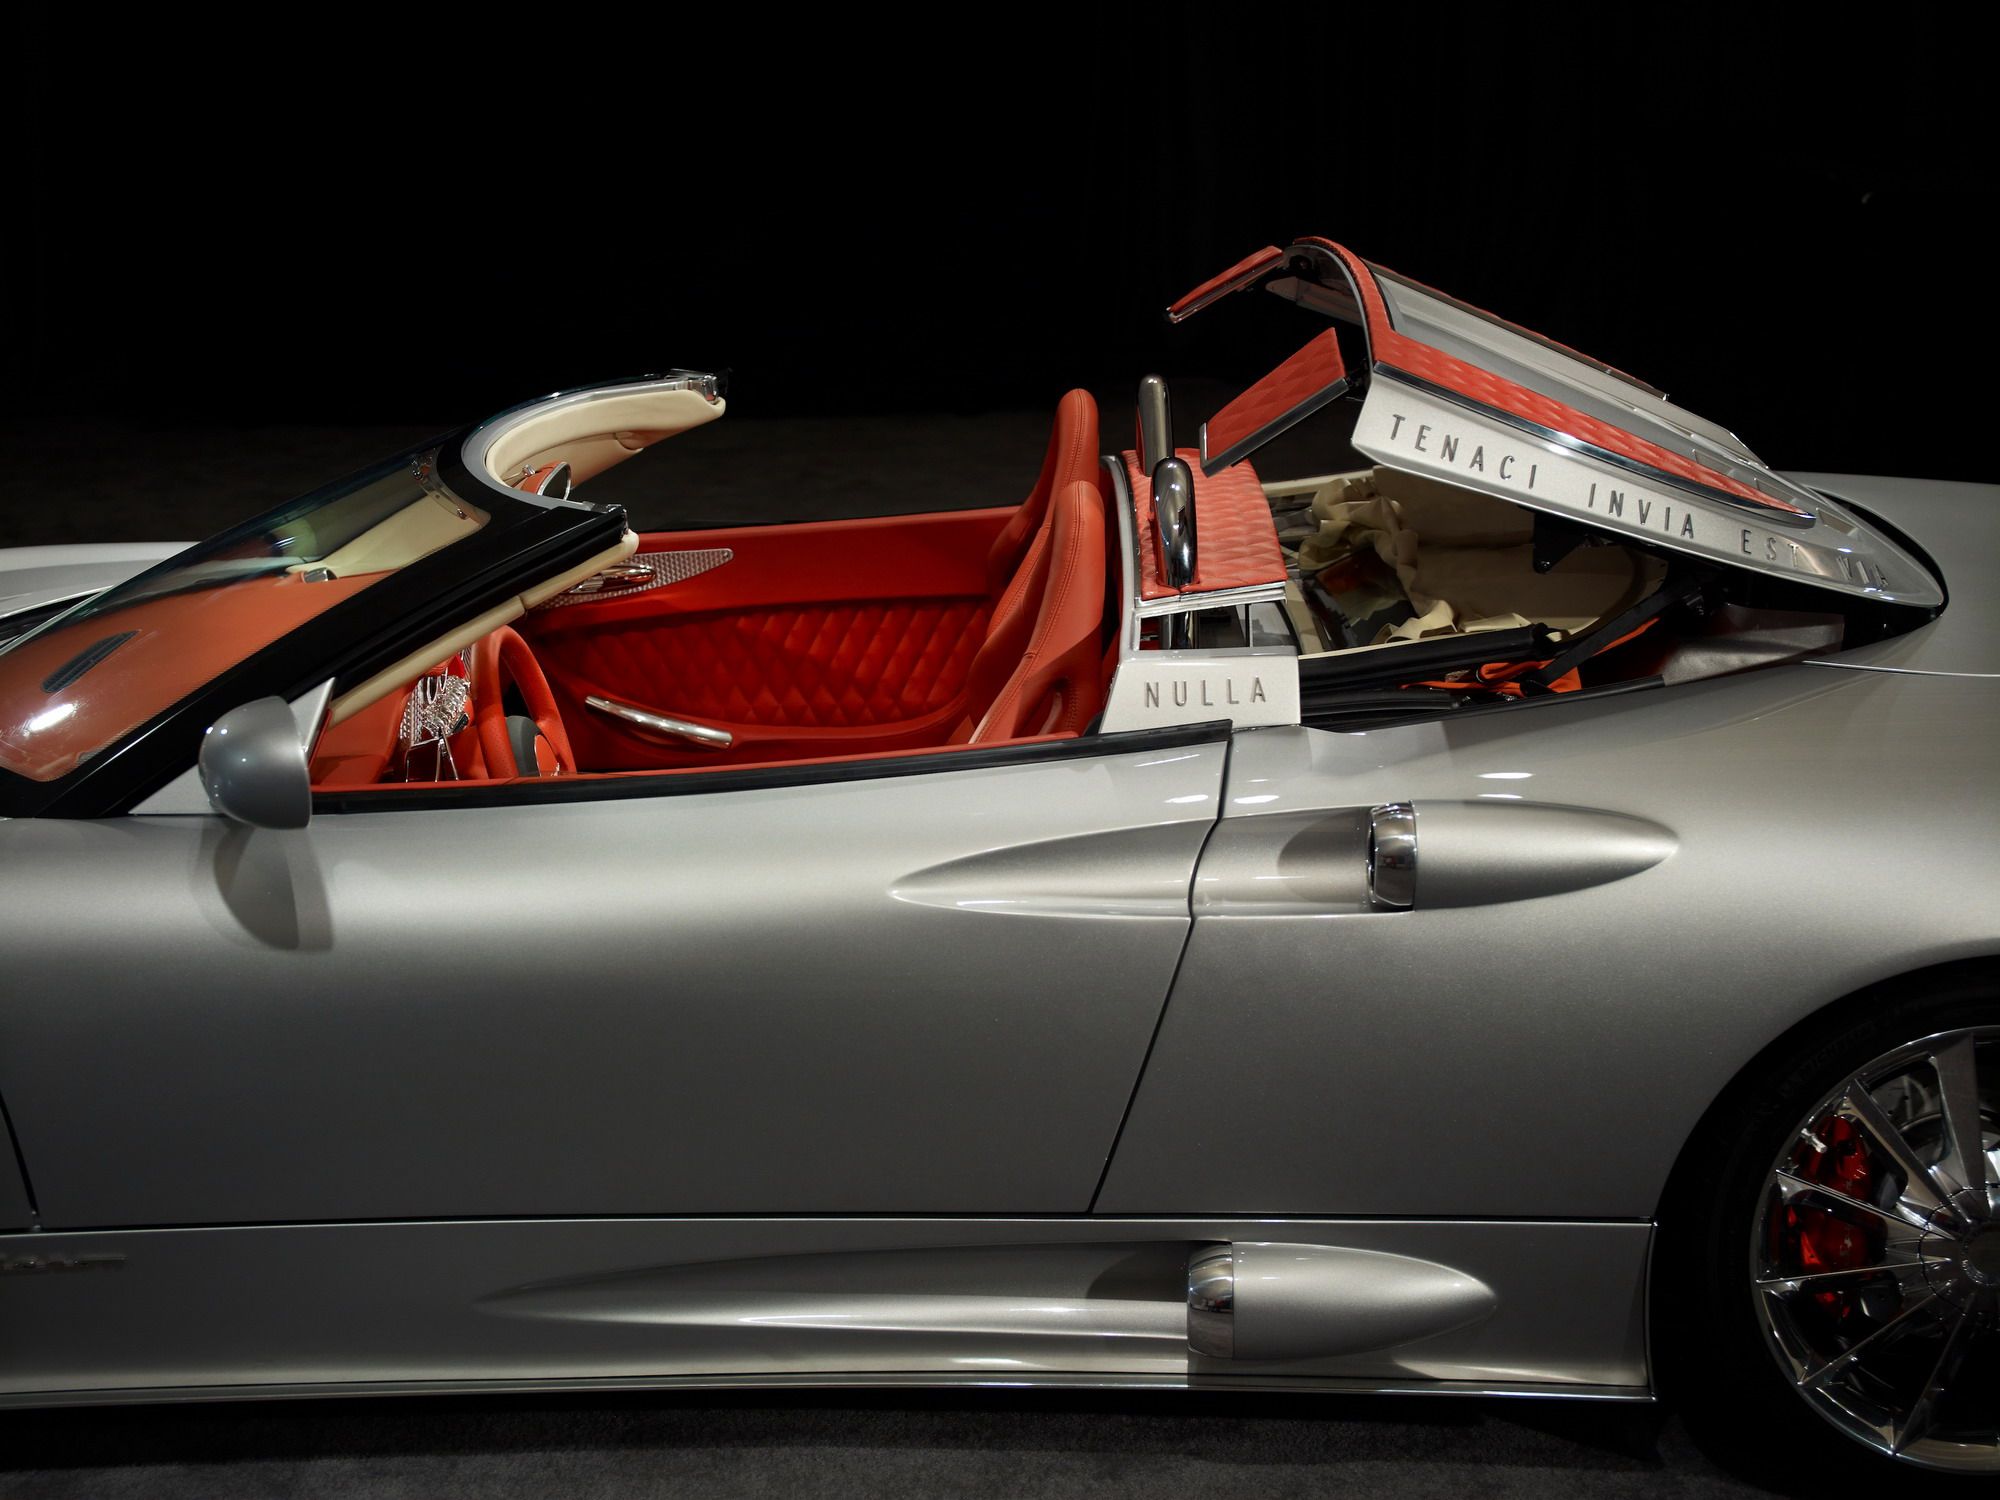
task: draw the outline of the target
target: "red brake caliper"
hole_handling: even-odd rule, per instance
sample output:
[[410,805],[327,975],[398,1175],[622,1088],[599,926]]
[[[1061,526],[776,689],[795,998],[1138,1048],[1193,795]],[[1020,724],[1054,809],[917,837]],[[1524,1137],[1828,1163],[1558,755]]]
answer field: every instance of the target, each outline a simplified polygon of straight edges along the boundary
[[[1840,1270],[1881,1262],[1886,1233],[1878,1220],[1857,1224],[1839,1216],[1836,1210],[1793,1203],[1777,1222],[1779,1264],[1798,1275]],[[1847,1118],[1836,1116],[1823,1122],[1815,1136],[1825,1147],[1804,1151],[1793,1171],[1801,1178],[1862,1202],[1870,1202],[1875,1173],[1861,1133]],[[1856,1314],[1858,1284],[1816,1291],[1811,1295],[1835,1317],[1844,1320]]]

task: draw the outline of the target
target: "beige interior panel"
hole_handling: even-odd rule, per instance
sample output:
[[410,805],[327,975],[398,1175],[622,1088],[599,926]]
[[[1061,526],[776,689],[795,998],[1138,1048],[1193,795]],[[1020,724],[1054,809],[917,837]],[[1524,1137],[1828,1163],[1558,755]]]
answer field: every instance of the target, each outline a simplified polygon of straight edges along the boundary
[[549,463],[569,462],[574,483],[580,484],[656,442],[714,420],[724,413],[727,402],[710,399],[693,389],[623,391],[530,412],[495,435],[484,455],[490,476],[505,485]]
[[465,502],[452,502],[427,494],[322,558],[293,565],[289,571],[298,572],[313,568],[327,567],[337,578],[401,568],[479,529],[488,519],[487,513]]
[[[1617,545],[1578,547],[1545,574],[1533,568],[1534,516],[1524,508],[1444,482],[1383,467],[1264,485],[1265,495],[1296,516],[1300,499],[1308,496],[1323,529],[1318,538],[1323,555],[1339,555],[1346,534],[1393,561],[1411,598],[1422,612],[1387,641],[1334,651],[1305,651],[1310,657],[1388,648],[1425,635],[1479,632],[1531,623],[1572,634],[1630,606],[1658,586],[1666,567],[1656,556]],[[1317,624],[1294,585],[1285,606],[1302,642],[1317,640]],[[1317,568],[1313,536],[1305,537],[1299,562]]]
[[520,618],[528,609],[572,587],[599,570],[629,558],[637,549],[639,537],[628,529],[615,546],[516,597],[502,602],[473,620],[418,649],[344,693],[334,701],[325,722],[338,724],[398,689],[404,687],[500,627]]

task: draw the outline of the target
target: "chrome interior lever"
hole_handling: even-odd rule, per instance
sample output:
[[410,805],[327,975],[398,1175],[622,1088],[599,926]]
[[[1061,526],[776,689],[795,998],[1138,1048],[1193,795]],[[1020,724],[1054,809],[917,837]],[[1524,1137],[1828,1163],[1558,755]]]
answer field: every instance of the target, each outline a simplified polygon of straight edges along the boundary
[[683,739],[703,748],[720,750],[731,747],[734,741],[732,733],[719,728],[655,713],[632,705],[592,694],[584,698],[587,708],[621,720],[649,734]]

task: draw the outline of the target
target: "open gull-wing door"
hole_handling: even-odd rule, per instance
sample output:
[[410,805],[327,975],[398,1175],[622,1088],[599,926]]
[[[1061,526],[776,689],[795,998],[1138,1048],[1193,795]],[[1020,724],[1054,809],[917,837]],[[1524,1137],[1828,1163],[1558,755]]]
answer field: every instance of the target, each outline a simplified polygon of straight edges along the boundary
[[1352,444],[1378,464],[1474,490],[1631,541],[1889,604],[1936,609],[1943,591],[1927,569],[1890,537],[1845,506],[1772,473],[1734,434],[1669,402],[1661,392],[1605,364],[1372,264],[1329,240],[1305,237],[1281,252],[1269,246],[1190,294],[1168,311],[1176,322],[1234,291],[1258,285],[1362,330],[1364,368],[1350,369],[1329,329],[1210,420],[1204,439],[1204,466],[1210,473],[1235,462],[1343,393],[1364,392]]

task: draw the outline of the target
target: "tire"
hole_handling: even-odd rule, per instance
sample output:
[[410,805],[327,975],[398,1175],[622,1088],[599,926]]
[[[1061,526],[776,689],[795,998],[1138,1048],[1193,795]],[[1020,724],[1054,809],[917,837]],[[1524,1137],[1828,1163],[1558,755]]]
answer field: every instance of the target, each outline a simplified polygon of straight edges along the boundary
[[[2000,985],[1990,971],[1913,993],[1875,992],[1797,1030],[1734,1083],[1688,1143],[1662,1211],[1654,1259],[1651,1323],[1663,1393],[1678,1401],[1696,1438],[1731,1466],[1787,1487],[1830,1476],[1936,1481],[1953,1472],[1989,1487],[2000,1474],[2000,1188],[1995,1185],[2000,1149]],[[1967,1063],[1979,1106],[1980,1160],[1961,1161],[1950,1124],[1967,1094]]]

